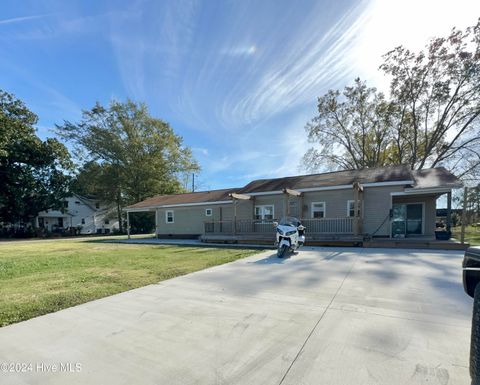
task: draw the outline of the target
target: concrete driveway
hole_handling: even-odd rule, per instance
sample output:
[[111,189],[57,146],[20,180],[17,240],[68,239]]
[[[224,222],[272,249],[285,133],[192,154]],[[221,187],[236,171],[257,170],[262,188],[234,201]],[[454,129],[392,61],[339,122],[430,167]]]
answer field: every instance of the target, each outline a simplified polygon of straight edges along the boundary
[[263,384],[284,385],[460,384],[469,384],[468,365],[471,301],[463,292],[461,285],[461,252],[369,249],[312,248],[303,250],[291,258],[279,260],[269,251],[238,261],[99,300],[0,329],[0,362],[11,364],[6,372],[0,373],[0,384]]

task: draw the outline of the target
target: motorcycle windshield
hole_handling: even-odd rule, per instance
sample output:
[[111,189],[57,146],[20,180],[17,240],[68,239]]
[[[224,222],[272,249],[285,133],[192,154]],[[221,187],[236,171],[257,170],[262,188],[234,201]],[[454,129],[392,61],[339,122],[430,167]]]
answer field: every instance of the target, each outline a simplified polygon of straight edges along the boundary
[[279,224],[285,226],[290,226],[297,227],[301,224],[300,220],[294,217],[285,217],[280,220]]

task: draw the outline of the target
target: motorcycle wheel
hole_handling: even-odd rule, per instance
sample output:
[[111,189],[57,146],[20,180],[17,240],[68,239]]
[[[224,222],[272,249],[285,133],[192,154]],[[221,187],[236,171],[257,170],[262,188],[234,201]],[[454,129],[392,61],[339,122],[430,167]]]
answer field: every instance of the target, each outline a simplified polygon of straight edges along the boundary
[[285,254],[288,247],[289,246],[284,245],[280,247],[279,247],[277,251],[277,256],[278,258],[282,258]]

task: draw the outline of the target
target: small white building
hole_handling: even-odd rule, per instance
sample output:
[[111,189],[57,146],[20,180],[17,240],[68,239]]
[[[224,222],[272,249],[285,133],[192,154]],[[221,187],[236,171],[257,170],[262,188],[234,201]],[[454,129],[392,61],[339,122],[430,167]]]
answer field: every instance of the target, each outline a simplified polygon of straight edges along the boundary
[[101,204],[99,201],[91,199],[75,194],[65,199],[63,210],[48,210],[40,212],[36,218],[36,226],[45,229],[50,232],[63,232],[71,229],[75,229],[81,234],[107,234],[119,228],[119,224],[117,219],[115,219],[114,211],[110,205]]

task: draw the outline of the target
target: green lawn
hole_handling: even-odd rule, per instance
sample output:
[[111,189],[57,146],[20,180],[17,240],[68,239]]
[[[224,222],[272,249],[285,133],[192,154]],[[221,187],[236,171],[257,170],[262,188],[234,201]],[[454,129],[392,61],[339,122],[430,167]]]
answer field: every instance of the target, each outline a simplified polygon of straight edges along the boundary
[[[469,242],[471,246],[476,246],[480,245],[480,227],[466,226],[465,231],[465,242]],[[453,229],[452,227],[453,236],[456,240],[460,240],[461,238],[461,227],[454,227]]]
[[228,262],[254,254],[259,251],[234,248],[206,248],[175,246],[139,245],[110,243],[88,240],[53,240],[44,241],[0,242],[0,327],[103,297]]

